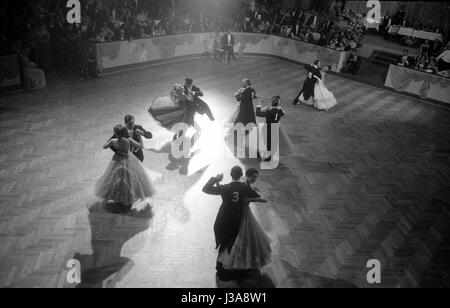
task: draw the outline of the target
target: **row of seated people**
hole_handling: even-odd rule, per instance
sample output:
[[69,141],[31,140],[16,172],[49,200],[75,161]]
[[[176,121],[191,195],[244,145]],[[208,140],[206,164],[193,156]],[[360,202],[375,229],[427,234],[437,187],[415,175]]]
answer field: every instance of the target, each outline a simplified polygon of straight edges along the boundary
[[415,56],[411,56],[408,51],[409,50],[405,49],[397,64],[404,67],[410,68],[429,73],[436,74],[449,68],[447,64],[447,67],[441,56],[430,55],[427,53],[421,53]]

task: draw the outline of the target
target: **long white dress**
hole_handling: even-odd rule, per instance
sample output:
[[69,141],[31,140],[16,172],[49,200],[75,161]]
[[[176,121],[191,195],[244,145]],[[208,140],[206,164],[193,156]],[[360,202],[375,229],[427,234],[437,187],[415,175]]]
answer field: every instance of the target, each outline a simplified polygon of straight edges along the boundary
[[129,205],[139,200],[144,200],[151,197],[155,194],[155,190],[152,184],[150,176],[145,169],[143,165],[131,152],[131,142],[125,138],[118,140],[113,140],[112,147],[117,151],[102,177],[98,180],[96,187],[96,196],[108,201],[113,201],[125,205]]
[[322,80],[318,80],[315,86],[314,93],[314,107],[319,110],[323,111],[327,111],[338,104],[335,97],[333,93],[327,89],[324,82],[325,78],[325,73],[322,73]]

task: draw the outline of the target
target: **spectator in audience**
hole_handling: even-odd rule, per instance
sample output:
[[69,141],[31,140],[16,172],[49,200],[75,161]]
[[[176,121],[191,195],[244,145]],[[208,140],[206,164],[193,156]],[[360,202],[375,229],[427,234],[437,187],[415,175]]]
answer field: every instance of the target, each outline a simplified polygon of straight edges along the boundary
[[114,36],[114,32],[109,28],[106,22],[104,22],[98,31],[97,36],[97,41],[100,42],[107,42],[111,41]]
[[131,40],[138,38],[140,35],[139,27],[137,26],[136,19],[132,17],[129,20],[128,24],[127,22],[126,33],[127,37]]
[[232,57],[236,62],[236,58],[234,52],[234,44],[235,46],[234,36],[231,32],[231,30],[229,30],[222,38],[222,48],[227,52],[228,56],[228,63],[230,63]]
[[[349,10],[340,11],[337,7],[334,14],[327,14],[317,5],[318,11],[306,11],[286,8],[278,1],[256,0],[256,7],[252,10],[250,5],[243,5],[237,14],[227,16],[213,12],[209,14],[198,12],[196,8],[180,10],[182,15],[170,9],[168,4],[166,12],[156,1],[130,0],[87,0],[82,2],[83,17],[81,25],[69,25],[66,21],[66,8],[64,2],[48,0],[39,1],[24,1],[25,12],[21,18],[8,18],[5,24],[17,24],[15,37],[12,42],[20,38],[27,42],[33,53],[40,51],[38,45],[48,37],[53,50],[64,50],[74,52],[78,49],[80,40],[88,40],[94,42],[109,42],[114,40],[121,41],[157,36],[170,35],[175,33],[212,32],[228,30],[261,33],[288,36],[291,28],[293,34],[296,38],[306,42],[341,50],[350,50],[359,46],[364,33],[361,19],[356,17],[355,13]],[[30,55],[35,62],[40,59],[41,52]],[[12,45],[9,35],[3,45]]]
[[96,55],[93,48],[92,47],[88,47],[87,51],[84,55],[83,53],[82,68],[81,73],[84,78],[88,79],[97,77],[97,64]]
[[381,22],[381,25],[379,29],[380,34],[381,34],[386,37],[388,33],[389,27],[390,27],[392,23],[392,19],[388,10],[387,12],[383,18]]
[[416,59],[415,69],[420,71],[424,71],[426,69],[428,60],[426,57],[422,56],[418,56]]
[[402,25],[403,21],[404,22],[406,15],[405,8],[406,7],[402,5],[398,11],[397,11],[392,20],[392,24],[395,25]]
[[344,73],[353,74],[351,75],[356,75],[361,65],[361,58],[358,54],[356,50],[352,50],[352,51],[346,63],[346,65],[343,70]]
[[300,26],[303,27],[305,23],[306,19],[306,16],[304,11],[302,10],[300,10],[295,19],[299,21]]
[[438,65],[435,57],[433,56],[431,57],[430,57],[429,61],[426,67],[426,70],[430,73],[438,73]]
[[434,28],[432,20],[428,20],[428,22],[425,26],[424,28],[423,26],[423,30],[429,32],[433,32]]
[[403,52],[403,54],[400,60],[399,66],[400,65],[406,67],[410,67],[411,64],[410,63],[411,61],[409,56],[409,52],[406,48]]
[[442,47],[442,43],[437,39],[435,39],[432,44],[431,46],[430,53],[431,55],[436,57],[440,54]]
[[163,36],[167,35],[167,33],[165,29],[161,23],[156,27],[155,34],[155,36]]
[[300,37],[303,29],[301,23],[300,25],[300,20],[296,20],[296,22],[292,29],[291,34],[294,37]]
[[444,33],[443,32],[443,30],[441,26],[440,26],[436,27],[436,28],[434,32],[440,34]]
[[424,29],[423,24],[419,21],[421,20],[417,19],[413,22],[413,28],[416,30],[420,30]]
[[148,20],[149,22],[148,12],[145,12],[142,8],[136,18],[137,19],[137,23],[139,27],[144,28],[148,27]]
[[317,33],[321,33],[325,31],[326,31],[327,26],[329,21],[329,19],[326,14],[322,11],[319,14],[318,20],[317,22],[317,26],[315,30]]
[[317,13],[314,12],[312,16],[310,16],[310,17],[306,22],[304,26],[313,30],[316,28],[317,24]]
[[431,47],[429,43],[429,40],[425,40],[423,44],[420,47],[420,55],[425,57],[428,58],[430,51]]
[[127,38],[125,29],[122,27],[121,27],[115,37],[115,40],[118,41],[125,41],[129,39]]

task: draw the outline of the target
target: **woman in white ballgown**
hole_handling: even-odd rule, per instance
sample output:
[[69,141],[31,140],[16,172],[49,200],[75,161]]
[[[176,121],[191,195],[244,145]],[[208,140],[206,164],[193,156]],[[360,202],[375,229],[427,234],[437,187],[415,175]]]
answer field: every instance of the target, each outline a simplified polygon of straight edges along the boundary
[[155,192],[149,175],[140,161],[132,154],[135,149],[143,146],[127,136],[128,132],[127,127],[119,125],[114,130],[115,135],[119,138],[110,140],[107,144],[104,145],[104,149],[112,149],[115,153],[112,160],[104,174],[97,183],[96,188],[96,196],[106,201],[113,201],[131,209],[131,207],[137,200],[144,200],[153,196]]
[[316,77],[317,81],[314,91],[314,107],[321,111],[327,111],[333,107],[337,105],[336,99],[332,92],[327,89],[325,85],[325,77],[327,71],[331,70],[331,66],[326,66],[322,71],[322,78],[320,79]]
[[[224,270],[259,270],[270,263],[272,251],[269,238],[267,236],[253,214],[250,207],[250,203],[253,202],[267,203],[267,200],[263,199],[251,199],[244,205],[243,216],[238,236],[235,241],[231,250],[224,250],[219,256],[218,260],[223,266]],[[253,187],[253,185],[257,180],[259,173],[256,169],[249,169],[246,174],[247,179],[246,184],[254,190],[258,192],[257,188]]]

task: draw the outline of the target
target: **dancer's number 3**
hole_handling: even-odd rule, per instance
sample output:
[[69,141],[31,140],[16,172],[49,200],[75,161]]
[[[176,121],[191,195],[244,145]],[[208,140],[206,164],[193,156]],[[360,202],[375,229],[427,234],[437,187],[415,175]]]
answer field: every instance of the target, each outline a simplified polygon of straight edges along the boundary
[[233,197],[232,201],[234,202],[238,202],[239,200],[239,192],[235,192],[233,193]]

